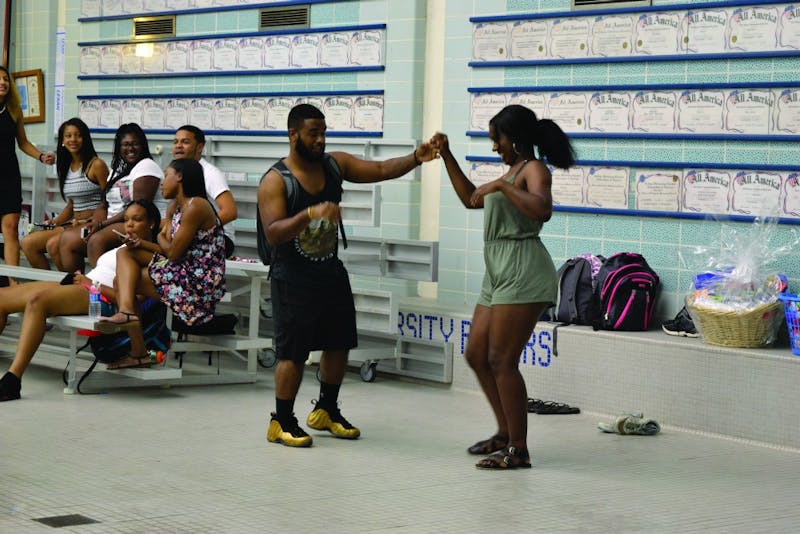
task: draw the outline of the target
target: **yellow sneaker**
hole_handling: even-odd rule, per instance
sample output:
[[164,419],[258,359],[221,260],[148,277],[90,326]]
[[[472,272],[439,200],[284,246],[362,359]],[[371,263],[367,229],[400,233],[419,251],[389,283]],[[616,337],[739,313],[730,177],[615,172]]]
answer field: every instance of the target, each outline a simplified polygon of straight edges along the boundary
[[327,430],[336,437],[346,439],[357,439],[360,435],[360,430],[349,423],[341,414],[338,408],[331,409],[327,408],[316,407],[309,415],[307,419],[307,425],[313,429],[318,430]]
[[269,442],[278,443],[292,447],[311,447],[313,440],[299,425],[297,420],[293,415],[289,423],[284,428],[276,418],[273,412],[266,436]]

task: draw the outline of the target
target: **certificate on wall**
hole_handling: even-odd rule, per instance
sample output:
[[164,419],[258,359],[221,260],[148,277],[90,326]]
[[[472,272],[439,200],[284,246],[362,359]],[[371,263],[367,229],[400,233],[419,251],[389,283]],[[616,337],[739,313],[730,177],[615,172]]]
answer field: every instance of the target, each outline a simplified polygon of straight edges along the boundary
[[685,132],[716,134],[723,134],[723,117],[726,94],[721,91],[685,90],[681,92],[678,101],[678,131]]
[[319,49],[319,65],[325,67],[340,67],[347,66],[351,60],[349,56],[351,35],[343,32],[323,34],[320,40]]
[[83,47],[80,52],[80,71],[82,75],[97,75],[100,71],[101,47]]
[[653,55],[663,55],[676,54],[680,47],[680,31],[681,17],[678,12],[664,12],[662,13],[652,13],[639,15],[634,31],[634,49],[636,54]]
[[565,19],[553,19],[550,37],[550,56],[556,58],[567,58],[584,57],[588,55],[588,43],[590,19],[586,18],[569,18]]
[[264,52],[264,66],[268,69],[288,69],[290,64],[291,41],[291,37],[287,36],[274,36],[267,37]]
[[740,90],[729,91],[725,104],[724,113],[724,127],[726,133],[734,133],[764,135],[769,134],[770,121],[773,105],[773,92],[769,89],[754,89]]
[[516,21],[511,24],[510,43],[510,59],[515,60],[532,60],[546,58],[548,57],[547,43],[548,39],[550,25],[548,21],[534,20],[528,20],[524,21]]
[[552,180],[551,192],[554,205],[569,206],[584,206],[585,173],[589,170],[584,167],[576,166],[569,169],[565,169],[551,168]]
[[144,12],[144,4],[143,0],[125,0],[124,2],[120,2],[122,11],[127,14],[136,14]]
[[785,49],[800,49],[800,5],[788,5],[782,11],[780,17],[777,30],[778,47]]
[[215,106],[214,100],[206,98],[198,98],[194,99],[191,99],[189,105],[189,123],[194,125],[203,130],[213,130],[214,126],[213,117]]
[[241,129],[245,130],[262,131],[266,129],[266,121],[267,99],[262,97],[260,98],[244,98],[241,102],[239,108],[239,124]]
[[192,52],[192,45],[188,42],[169,42],[166,47],[166,70],[170,72],[187,72],[191,70],[190,68]]
[[102,12],[100,0],[81,0],[81,4],[80,13],[81,18],[100,17]]
[[636,171],[636,192],[635,205],[637,210],[660,211],[676,212],[680,211],[680,186],[682,171],[665,169],[651,170]]
[[480,23],[473,26],[473,58],[477,60],[490,61],[498,61],[508,59],[509,26],[505,23]]
[[286,97],[270,97],[267,101],[267,130],[283,130],[287,129],[287,123],[288,115],[291,109],[295,104],[294,98]]
[[100,103],[99,122],[98,126],[101,128],[112,128],[116,129],[122,123],[120,122],[122,111],[122,101],[116,100],[101,100]]
[[81,100],[79,108],[79,117],[85,122],[89,128],[95,128],[99,127],[100,121],[100,102],[97,100]]
[[586,205],[594,207],[617,209],[628,209],[629,169],[625,167],[590,166],[586,170]]
[[263,53],[265,42],[263,38],[249,37],[238,40],[238,65],[240,69],[249,70],[259,70],[263,68]]
[[682,22],[682,49],[694,53],[721,53],[725,51],[726,45],[726,33],[728,12],[724,10],[710,10],[692,10],[686,13]]
[[354,65],[382,65],[382,32],[376,31],[358,31],[353,33],[350,44],[350,62]]
[[728,45],[731,50],[744,51],[768,51],[775,50],[777,46],[778,6],[749,7],[737,8],[732,11],[728,24]]
[[235,131],[237,125],[236,120],[238,108],[237,101],[232,98],[221,98],[214,101],[213,119],[214,129],[219,130]]
[[606,93],[595,93],[591,95],[588,106],[588,129],[592,131],[628,133],[630,126],[630,108],[631,100],[630,93],[617,93],[610,92]]
[[122,61],[121,68],[123,74],[140,74],[142,71],[141,58],[135,54],[135,45],[131,44],[121,46]]
[[[164,129],[166,126],[166,101],[155,99],[145,99],[143,103],[143,119],[142,126],[146,129]],[[175,128],[187,123],[185,122],[179,122]]]
[[547,96],[547,117],[554,121],[566,132],[581,132],[586,130],[587,102],[589,95],[585,93],[552,93]]
[[794,172],[785,174],[783,181],[783,194],[782,211],[781,216],[788,217],[800,217],[800,173]]
[[383,131],[384,98],[380,96],[357,96],[354,101],[353,122],[354,129],[360,131]]
[[120,46],[105,46],[101,48],[100,69],[100,73],[113,75],[121,73],[122,58]]
[[318,67],[318,48],[320,39],[319,35],[312,34],[295,35],[292,40],[291,55],[290,61],[291,67],[300,68],[313,68]]
[[725,214],[730,211],[730,192],[731,172],[722,170],[694,169],[686,169],[683,176],[682,211],[700,213]]
[[[546,110],[546,98],[544,94],[540,93],[536,93],[514,92],[516,93],[511,93],[508,101],[508,105],[515,104],[524,106],[533,111],[537,116],[537,118],[543,118]],[[488,120],[486,124],[488,128]]]
[[187,99],[169,99],[166,101],[165,114],[166,127],[170,129],[176,129],[185,124],[190,123],[189,111],[190,103]]
[[236,39],[218,39],[213,41],[213,69],[223,71],[232,71],[236,69],[238,50],[238,43]]
[[177,10],[187,10],[190,6],[190,0],[166,0],[166,10],[174,11]]
[[796,134],[800,133],[800,89],[796,88],[790,89],[778,89],[774,90],[776,96],[774,110],[774,132],[782,134]]
[[165,65],[166,47],[164,43],[154,43],[153,48],[153,55],[150,57],[142,57],[142,71],[145,73],[163,73],[165,69]]
[[470,129],[478,131],[488,131],[489,124],[489,120],[507,105],[507,95],[503,94],[482,93],[478,94],[473,94],[472,99],[470,113]]
[[144,0],[143,12],[148,13],[146,12],[166,11],[168,8],[167,0]]
[[309,104],[315,107],[320,110],[322,110],[325,102],[325,97],[317,96],[310,96],[306,95],[297,98],[294,105],[305,103]]
[[133,123],[141,125],[143,122],[143,101],[139,99],[129,99],[124,101],[123,100],[121,124],[128,123]]
[[611,16],[599,16],[594,19],[590,31],[590,52],[592,56],[601,57],[625,56],[631,54],[632,47],[631,43],[634,24],[634,14],[624,14]]
[[469,180],[477,187],[497,179],[507,172],[508,167],[499,162],[471,162],[469,170]]
[[676,109],[677,97],[675,93],[670,91],[639,91],[634,94],[632,104],[631,126],[633,131],[668,133],[675,131],[677,114]]
[[208,72],[213,70],[213,42],[210,40],[196,40],[192,42],[191,53],[191,61],[190,66],[192,71],[197,72]]
[[121,15],[124,13],[122,7],[123,2],[121,2],[118,0],[101,0],[101,7],[103,16],[105,17]]
[[333,96],[325,99],[322,111],[326,119],[326,125],[331,129],[337,131],[344,131],[353,130],[352,121],[354,101],[352,97],[344,96]]
[[731,211],[738,214],[751,215],[776,215],[780,210],[780,197],[782,176],[778,173],[759,171],[743,171],[735,173],[732,180],[731,203]]

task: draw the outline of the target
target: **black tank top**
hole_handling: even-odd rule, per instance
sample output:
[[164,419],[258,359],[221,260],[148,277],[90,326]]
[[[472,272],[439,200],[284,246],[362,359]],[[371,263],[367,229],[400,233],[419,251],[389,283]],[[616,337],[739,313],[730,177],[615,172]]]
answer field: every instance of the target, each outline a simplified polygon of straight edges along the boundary
[[[314,220],[297,236],[277,247],[270,269],[272,277],[293,284],[322,289],[338,282],[346,272],[338,256],[338,227],[325,220]],[[325,158],[323,165],[325,176],[325,186],[317,196],[307,192],[293,174],[289,173],[294,183],[295,194],[287,200],[287,217],[291,217],[311,206],[328,201],[340,204],[342,196],[342,186],[340,181],[332,175],[328,161]]]

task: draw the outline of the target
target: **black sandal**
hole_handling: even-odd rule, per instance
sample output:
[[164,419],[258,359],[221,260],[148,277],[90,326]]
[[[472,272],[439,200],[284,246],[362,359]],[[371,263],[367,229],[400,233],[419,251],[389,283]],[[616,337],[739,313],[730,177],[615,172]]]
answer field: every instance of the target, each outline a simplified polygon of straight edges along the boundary
[[508,437],[496,434],[485,440],[476,443],[467,449],[469,454],[480,455],[487,455],[503,449],[508,445]]
[[520,451],[518,448],[511,446],[488,456],[477,463],[476,467],[480,469],[507,469],[530,468],[532,467],[528,450]]
[[[113,315],[109,317],[101,317],[94,325],[94,330],[104,333],[115,333],[121,330],[126,330],[131,327],[139,326],[140,322],[138,317],[136,314],[122,311],[118,311]],[[121,322],[111,321],[111,318],[119,314],[124,315],[126,320]]]

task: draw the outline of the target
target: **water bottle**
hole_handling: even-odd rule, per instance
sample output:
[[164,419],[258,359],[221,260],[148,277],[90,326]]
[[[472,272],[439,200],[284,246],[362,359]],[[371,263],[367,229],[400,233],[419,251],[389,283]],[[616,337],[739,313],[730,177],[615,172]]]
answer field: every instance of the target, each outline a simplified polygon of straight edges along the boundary
[[101,295],[98,281],[94,282],[89,289],[89,303],[88,312],[89,318],[96,322],[101,316]]

